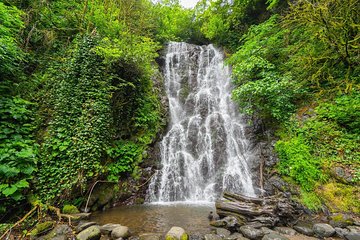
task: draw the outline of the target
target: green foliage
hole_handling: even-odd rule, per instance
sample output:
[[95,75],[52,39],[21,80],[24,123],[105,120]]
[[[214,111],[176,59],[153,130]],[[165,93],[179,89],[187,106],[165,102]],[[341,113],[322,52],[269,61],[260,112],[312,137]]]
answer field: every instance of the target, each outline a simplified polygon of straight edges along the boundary
[[19,97],[2,97],[0,100],[0,180],[1,178],[0,187],[0,213],[4,213],[9,205],[17,204],[24,200],[30,187],[30,182],[36,170],[37,156],[37,146],[35,143],[33,135],[34,131],[32,109],[33,111],[33,104]]
[[22,19],[23,13],[15,7],[7,6],[4,3],[0,2],[0,79],[5,81],[5,78],[15,74],[18,70],[19,64],[24,58],[24,52],[20,49],[18,35],[20,31],[24,26]]
[[321,179],[321,170],[319,169],[321,162],[317,159],[312,156],[310,152],[310,147],[306,145],[303,138],[299,137],[294,137],[287,141],[281,141],[281,140],[277,142],[275,148],[281,160],[278,167],[281,174],[285,175],[290,177],[298,183],[304,190],[309,191],[313,190],[317,181]]
[[306,191],[302,190],[301,192],[301,196],[300,201],[308,208],[313,211],[318,211],[322,209],[322,202],[319,197],[315,192],[310,191]]
[[229,63],[233,65],[233,72],[232,74],[233,80],[237,86],[233,92],[233,96],[239,105],[241,110],[248,114],[255,114],[264,118],[274,119],[281,121],[288,118],[295,109],[295,101],[304,91],[299,83],[295,82],[290,73],[286,73],[279,66],[279,59],[285,59],[287,52],[283,50],[285,43],[286,30],[282,30],[278,22],[278,16],[276,14],[264,23],[252,27],[244,37],[244,43],[240,49],[229,58]]

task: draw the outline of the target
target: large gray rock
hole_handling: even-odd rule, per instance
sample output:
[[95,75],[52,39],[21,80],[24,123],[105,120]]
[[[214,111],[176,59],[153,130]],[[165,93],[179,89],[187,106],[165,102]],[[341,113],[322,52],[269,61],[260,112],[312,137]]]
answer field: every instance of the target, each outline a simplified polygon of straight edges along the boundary
[[53,229],[46,235],[42,237],[39,238],[39,240],[68,240],[72,232],[72,230],[68,225],[62,224],[63,225],[58,225]]
[[101,236],[100,228],[97,226],[92,226],[82,231],[78,234],[76,235],[76,239],[79,240],[99,240]]
[[302,234],[309,236],[313,236],[314,234],[314,232],[312,228],[310,227],[312,226],[302,225],[296,225],[295,224],[294,229],[297,231]]
[[166,240],[188,240],[188,235],[184,229],[183,228],[174,226],[174,227],[171,228],[166,235]]
[[160,240],[161,238],[161,234],[155,233],[143,233],[139,235],[139,240]]
[[231,232],[228,230],[224,228],[217,228],[216,230],[216,234],[224,238],[228,237],[229,235],[230,237]]
[[206,234],[204,237],[205,240],[222,240],[223,238],[215,234]]
[[241,233],[246,237],[252,240],[256,240],[261,239],[264,235],[263,231],[250,226],[244,225],[246,226],[241,226],[240,229]]
[[288,238],[279,234],[275,233],[271,233],[266,235],[261,239],[264,240],[289,240]]
[[282,234],[293,236],[297,233],[296,232],[294,229],[287,227],[275,227],[275,229],[274,230]]
[[223,227],[232,230],[234,230],[241,225],[243,225],[243,223],[239,221],[236,217],[232,216],[227,216],[222,219],[210,222],[210,225],[217,227]]
[[313,229],[315,234],[320,237],[322,238],[325,237],[330,237],[334,235],[335,234],[335,230],[331,225],[323,223],[317,223],[319,224],[314,224]]
[[261,227],[261,229],[265,235],[268,234],[273,233],[277,233],[275,231],[266,227]]
[[118,224],[108,223],[109,224],[102,225],[100,228],[101,233],[104,235],[110,235],[113,229],[114,229],[121,226],[122,225]]
[[126,238],[130,237],[130,232],[128,227],[124,226],[119,226],[115,228],[111,231],[111,238],[113,239]]
[[360,240],[360,233],[349,233],[345,235],[345,239],[348,240]]
[[76,233],[78,233],[86,229],[86,228],[90,228],[88,227],[96,225],[98,224],[95,222],[82,222],[84,223],[80,223],[76,228]]

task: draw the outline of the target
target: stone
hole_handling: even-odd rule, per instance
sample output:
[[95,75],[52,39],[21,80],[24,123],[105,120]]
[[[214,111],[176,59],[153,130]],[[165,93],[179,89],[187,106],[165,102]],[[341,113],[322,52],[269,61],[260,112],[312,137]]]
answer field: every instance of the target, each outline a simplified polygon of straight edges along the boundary
[[188,235],[183,228],[174,226],[168,232],[165,237],[166,240],[188,240]]
[[261,239],[264,240],[288,240],[290,239],[286,237],[276,233],[271,233],[266,235]]
[[293,229],[288,227],[275,227],[275,229],[274,230],[282,234],[288,235],[290,236],[294,236],[296,233],[297,232]]
[[264,235],[263,231],[260,230],[247,225],[243,226],[241,226],[240,229],[241,233],[246,237],[252,240],[254,240],[261,239]]
[[130,232],[128,227],[124,226],[119,226],[115,228],[111,231],[111,238],[113,239],[124,238],[122,239],[130,237]]
[[335,214],[337,215],[333,215],[330,217],[330,221],[329,224],[334,227],[346,228],[345,227],[355,224],[354,223],[354,218],[353,220],[350,216],[343,214]]
[[275,231],[270,229],[266,227],[261,227],[261,229],[265,235],[268,234],[273,233],[277,233]]
[[360,240],[360,233],[355,233],[351,232],[347,234],[346,233],[345,238],[347,240]]
[[330,237],[335,234],[335,230],[331,225],[323,223],[317,223],[319,224],[314,224],[313,229],[315,234],[320,237],[322,238],[325,237]]
[[79,240],[99,240],[101,236],[101,232],[99,227],[97,226],[92,226],[88,228],[87,228],[76,235],[76,239]]
[[75,231],[76,229],[76,233],[78,233],[82,231],[91,226],[97,225],[97,223],[95,222],[84,222],[82,223],[78,223],[80,224],[76,227]]
[[68,214],[72,216],[72,220],[73,222],[77,222],[82,220],[86,220],[90,218],[91,213],[79,213],[75,214]]
[[72,228],[71,230],[70,226],[63,224],[62,224],[54,227],[47,235],[42,238],[45,240],[64,240],[68,239],[68,234],[69,236],[72,232]]
[[139,235],[139,240],[160,240],[161,238],[161,234],[155,233],[143,233]]
[[227,240],[233,240],[244,239],[243,235],[240,233],[236,232],[227,237],[224,238]]
[[224,238],[230,236],[231,232],[228,230],[224,228],[217,228],[216,230],[216,234]]
[[122,225],[118,224],[108,223],[109,224],[102,225],[100,228],[101,233],[105,235],[110,235],[113,229],[114,229],[121,226]]
[[204,237],[205,240],[222,240],[222,237],[219,236],[215,234],[206,234]]
[[67,214],[76,214],[81,212],[77,209],[77,207],[73,205],[64,205],[62,211],[62,213]]
[[348,229],[344,228],[335,227],[334,230],[335,228],[336,235],[342,238],[345,238],[345,235],[349,233],[350,231]]
[[346,228],[351,232],[356,233],[360,233],[360,227],[358,226],[347,226]]
[[314,235],[314,231],[313,230],[310,226],[302,225],[295,225],[293,228],[298,232],[305,235],[309,236],[313,236]]
[[35,228],[29,233],[31,239],[32,239],[38,236],[43,235],[48,232],[54,227],[55,223],[56,222],[51,221],[47,221],[45,222],[36,224]]
[[227,229],[231,229],[234,230],[241,225],[245,224],[244,223],[239,221],[236,217],[232,216],[228,216],[222,219],[226,224],[225,226]]

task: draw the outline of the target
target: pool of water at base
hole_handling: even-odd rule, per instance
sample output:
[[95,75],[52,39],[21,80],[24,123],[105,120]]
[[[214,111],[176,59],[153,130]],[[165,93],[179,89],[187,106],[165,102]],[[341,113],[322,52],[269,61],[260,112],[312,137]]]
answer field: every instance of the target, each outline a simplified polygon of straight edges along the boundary
[[208,216],[211,211],[215,212],[215,207],[214,203],[204,202],[206,203],[196,203],[178,202],[176,203],[155,203],[139,205],[125,206],[121,206],[105,210],[105,211],[93,213],[90,220],[96,222],[101,225],[109,223],[117,223],[129,227],[133,235],[138,235],[141,233],[158,233],[165,234],[172,226],[176,226],[184,228],[188,234],[204,234],[212,232],[209,223]]

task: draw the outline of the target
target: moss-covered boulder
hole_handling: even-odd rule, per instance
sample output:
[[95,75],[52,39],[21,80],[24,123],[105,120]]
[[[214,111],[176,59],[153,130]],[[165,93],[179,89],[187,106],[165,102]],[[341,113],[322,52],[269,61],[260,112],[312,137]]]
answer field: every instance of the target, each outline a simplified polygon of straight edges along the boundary
[[350,225],[353,225],[354,223],[354,219],[352,219],[349,215],[343,214],[335,214],[330,217],[330,222],[329,222],[331,226],[336,227],[344,228]]
[[45,221],[47,222],[39,223],[37,224],[33,230],[31,230],[29,234],[31,239],[35,238],[36,237],[44,234],[50,231],[55,226],[55,222],[51,221]]
[[79,240],[99,240],[101,237],[101,232],[99,226],[92,226],[88,228],[87,228],[76,235],[76,239]]
[[165,239],[168,240],[188,240],[189,238],[188,234],[186,233],[184,229],[180,227],[174,227],[176,226],[172,227],[166,235]]
[[73,214],[80,213],[80,212],[77,208],[76,206],[72,205],[64,205],[62,211],[62,213],[67,214]]

